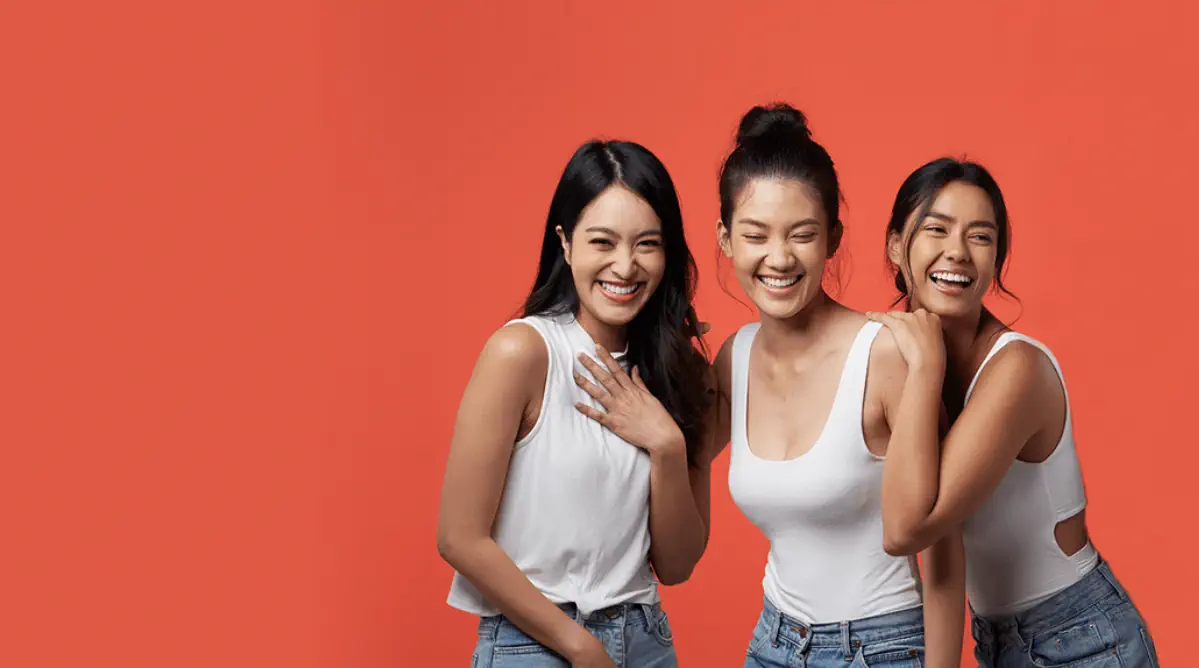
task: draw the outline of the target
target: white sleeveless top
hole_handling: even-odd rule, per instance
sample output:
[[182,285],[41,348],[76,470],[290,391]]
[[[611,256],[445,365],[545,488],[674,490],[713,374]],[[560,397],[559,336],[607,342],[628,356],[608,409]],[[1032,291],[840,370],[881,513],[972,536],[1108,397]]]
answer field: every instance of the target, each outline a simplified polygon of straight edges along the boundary
[[763,585],[767,599],[782,612],[805,623],[850,621],[921,606],[923,598],[914,557],[893,557],[884,552],[881,510],[881,484],[884,460],[868,451],[862,425],[866,381],[871,345],[882,325],[868,321],[855,338],[841,376],[831,412],[819,437],[809,451],[794,459],[777,461],[760,459],[749,449],[747,419],[749,353],[760,323],[745,325],[735,336],[732,364],[732,425],[729,480],[731,496],[742,511],[769,538],[770,546]]
[[[993,494],[963,526],[963,538],[967,559],[967,591],[971,606],[981,616],[1013,615],[1029,609],[1080,580],[1098,565],[1098,554],[1089,541],[1077,554],[1066,556],[1058,545],[1054,533],[1056,524],[1075,515],[1086,507],[1086,497],[1072,433],[1072,419],[1066,394],[1066,413],[1063,433],[1055,449],[1044,462],[1034,463],[1015,460]],[[984,368],[997,352],[1011,342],[1022,341],[1039,349],[1049,358],[1062,381],[1063,394],[1066,390],[1060,364],[1045,345],[1016,332],[1006,332],[999,337],[974,376],[966,395],[967,402]]]
[[[574,603],[586,614],[619,603],[657,603],[657,585],[649,564],[649,509],[650,463],[648,454],[577,411],[576,401],[603,408],[573,382],[572,372],[577,369],[594,382],[594,378],[575,358],[582,351],[596,358],[595,343],[570,313],[560,316],[534,316],[514,321],[533,327],[547,343],[549,361],[539,418],[529,433],[515,444],[492,536],[528,579],[554,603]],[[455,572],[448,599],[451,606],[483,617],[500,613],[460,574]]]

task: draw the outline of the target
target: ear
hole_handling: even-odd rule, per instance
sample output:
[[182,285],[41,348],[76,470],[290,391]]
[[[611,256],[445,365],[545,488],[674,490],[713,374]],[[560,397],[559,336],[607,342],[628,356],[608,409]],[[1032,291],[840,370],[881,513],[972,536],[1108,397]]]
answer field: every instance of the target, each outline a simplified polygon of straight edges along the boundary
[[570,265],[570,242],[561,226],[556,226],[555,231],[559,238],[561,243],[564,255],[564,258],[568,266]]
[[904,252],[902,234],[893,231],[888,233],[887,240],[887,253],[889,261],[897,266],[903,266]]
[[831,259],[839,249],[840,244],[843,238],[844,226],[840,221],[836,221],[830,228],[829,233],[827,256],[828,259]]
[[731,240],[728,229],[723,221],[717,220],[717,236],[718,246],[727,258],[731,259],[732,255],[731,246]]

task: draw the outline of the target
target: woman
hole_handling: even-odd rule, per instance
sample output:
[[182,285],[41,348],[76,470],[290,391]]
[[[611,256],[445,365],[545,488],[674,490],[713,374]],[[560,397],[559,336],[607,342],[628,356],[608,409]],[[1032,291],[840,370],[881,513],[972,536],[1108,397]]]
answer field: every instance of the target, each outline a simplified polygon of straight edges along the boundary
[[[1009,224],[1005,203],[997,183],[981,165],[944,158],[924,165],[909,176],[898,192],[888,230],[887,251],[897,286],[910,312],[869,314],[891,330],[909,369],[891,441],[883,483],[883,519],[888,553],[912,554],[962,526],[968,569],[967,589],[974,619],[975,654],[981,666],[1000,668],[1059,666],[1149,668],[1157,666],[1153,643],[1141,614],[1088,539],[1084,516],[1086,500],[1072,433],[1071,414],[1060,366],[1045,345],[1007,328],[981,304],[990,286],[1004,290],[1000,279],[1009,248]],[[938,437],[942,409],[952,424],[943,440]]]
[[[748,651],[746,667],[825,666],[957,666],[960,661],[963,611],[960,545],[951,537],[926,553],[927,611],[923,613],[920,574],[913,559],[891,557],[884,552],[879,503],[882,460],[906,370],[890,336],[875,338],[881,327],[831,299],[821,287],[827,261],[836,253],[842,232],[838,178],[830,155],[811,138],[803,114],[785,104],[754,108],[742,118],[735,148],[723,164],[720,179],[721,218],[718,227],[720,249],[732,262],[741,286],[760,311],[761,321],[744,327],[724,344],[715,363],[720,398],[711,415],[709,438],[694,483],[705,534],[709,518],[707,464],[732,440],[729,487],[737,506],[768,536],[771,546],[764,579],[765,604]],[[618,408],[605,413],[608,420],[645,427],[655,420]]]
[[[472,666],[664,667],[677,665],[668,623],[660,607],[656,581],[671,585],[686,580],[703,550],[702,525],[690,490],[687,462],[701,436],[706,360],[692,345],[698,328],[691,305],[696,277],[695,263],[685,242],[679,204],[671,178],[657,157],[635,143],[592,141],[579,148],[565,168],[550,205],[537,277],[521,318],[503,327],[486,343],[462,398],[447,464],[438,527],[439,552],[456,570],[448,603],[482,617]],[[632,429],[632,445],[584,416],[575,405],[595,410],[575,384],[576,356],[597,354],[610,365],[635,367],[633,396],[653,394],[662,418],[651,431]]]

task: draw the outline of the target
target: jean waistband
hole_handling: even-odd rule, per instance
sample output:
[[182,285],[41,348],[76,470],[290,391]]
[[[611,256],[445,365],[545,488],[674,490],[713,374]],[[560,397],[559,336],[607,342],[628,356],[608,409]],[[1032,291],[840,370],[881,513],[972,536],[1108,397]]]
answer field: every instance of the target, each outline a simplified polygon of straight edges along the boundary
[[762,617],[768,625],[771,643],[786,642],[802,649],[807,646],[842,647],[848,653],[863,645],[922,635],[924,631],[923,608],[919,607],[853,620],[824,623],[808,623],[781,612],[768,598],[764,600]]
[[972,626],[976,634],[983,637],[999,635],[1008,630],[1014,630],[1022,637],[1027,639],[1044,632],[1052,630],[1082,615],[1097,605],[1109,600],[1128,600],[1128,594],[1112,573],[1109,565],[1102,559],[1093,570],[1077,582],[1026,611],[1013,615],[986,617],[972,614]]
[[[627,622],[640,623],[648,623],[656,619],[660,613],[661,607],[659,602],[649,604],[633,603],[616,604],[588,613],[583,613],[575,603],[557,603],[557,607],[580,624],[587,623],[602,625],[622,625]],[[495,615],[481,618],[479,628],[481,635],[491,632],[507,619],[502,615]]]

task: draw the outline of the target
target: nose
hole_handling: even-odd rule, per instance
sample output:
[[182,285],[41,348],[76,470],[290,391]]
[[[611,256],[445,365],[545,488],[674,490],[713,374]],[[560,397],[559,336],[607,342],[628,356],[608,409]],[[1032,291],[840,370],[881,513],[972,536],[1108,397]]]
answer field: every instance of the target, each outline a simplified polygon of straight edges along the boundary
[[788,243],[773,242],[770,247],[766,259],[766,264],[769,268],[780,271],[787,271],[791,269],[795,260]]
[[950,235],[946,240],[945,255],[948,260],[955,262],[964,262],[967,258],[967,253],[965,239],[958,235]]
[[618,250],[614,253],[613,263],[611,267],[613,272],[616,277],[622,280],[629,280],[634,277],[636,270],[636,259],[632,249],[627,248]]

